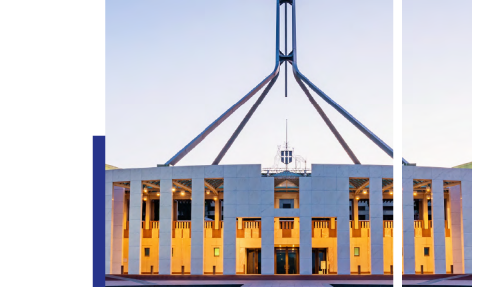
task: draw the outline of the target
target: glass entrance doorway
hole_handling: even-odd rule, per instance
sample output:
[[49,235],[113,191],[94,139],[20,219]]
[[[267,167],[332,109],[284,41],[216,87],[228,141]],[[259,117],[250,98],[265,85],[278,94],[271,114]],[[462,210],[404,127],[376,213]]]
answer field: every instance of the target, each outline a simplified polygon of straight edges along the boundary
[[261,249],[247,249],[247,274],[261,274]]
[[312,251],[312,274],[327,274],[327,259],[326,248],[313,248]]
[[285,247],[280,248],[275,248],[275,274],[299,274],[299,248]]

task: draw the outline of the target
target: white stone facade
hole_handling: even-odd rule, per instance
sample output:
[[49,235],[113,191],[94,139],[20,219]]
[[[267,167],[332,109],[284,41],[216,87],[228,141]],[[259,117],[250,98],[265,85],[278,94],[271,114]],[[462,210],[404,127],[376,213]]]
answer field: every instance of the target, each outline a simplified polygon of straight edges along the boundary
[[[115,187],[115,183],[128,182],[130,186],[129,228],[127,256],[128,274],[141,274],[142,210],[142,182],[151,180],[160,181],[158,274],[172,274],[172,237],[173,199],[172,181],[178,179],[188,179],[192,180],[191,205],[190,274],[204,274],[204,202],[205,194],[204,179],[224,179],[224,191],[223,222],[236,222],[236,218],[259,218],[261,222],[261,274],[275,274],[275,218],[298,218],[300,222],[300,243],[299,256],[300,274],[311,274],[312,254],[312,228],[311,223],[313,218],[336,218],[336,274],[353,274],[350,222],[349,218],[350,178],[365,178],[370,180],[369,197],[369,232],[370,252],[369,269],[371,274],[384,274],[384,236],[382,179],[393,179],[393,166],[365,165],[335,165],[313,164],[310,175],[299,178],[300,185],[299,198],[300,204],[299,208],[283,209],[275,208],[275,190],[274,179],[261,173],[261,165],[180,166],[133,169],[106,170],[106,269],[105,274],[120,274],[120,267],[123,263],[120,251],[124,249],[123,228],[127,224],[123,217],[126,212],[123,199],[124,189]],[[443,205],[435,203],[443,201],[443,182],[448,180],[461,181],[461,185],[450,187],[451,217],[454,273],[472,273],[472,171],[468,169],[459,169],[404,166],[402,199],[403,209],[403,258],[405,274],[416,274],[413,202],[413,179],[428,179],[432,181],[433,214],[434,274],[446,273],[445,221]],[[237,224],[224,224],[222,239],[223,274],[237,274],[236,260],[237,256]]]

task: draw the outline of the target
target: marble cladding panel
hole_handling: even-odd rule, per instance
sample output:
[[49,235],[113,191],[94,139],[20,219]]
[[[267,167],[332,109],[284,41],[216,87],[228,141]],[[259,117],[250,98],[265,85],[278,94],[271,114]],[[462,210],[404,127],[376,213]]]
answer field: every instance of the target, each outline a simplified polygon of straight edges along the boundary
[[416,166],[414,167],[413,178],[416,179],[432,179],[432,168],[426,167],[420,167]]
[[167,259],[161,259],[161,257],[160,256],[159,263],[159,274],[162,275],[170,275],[171,273],[171,264],[170,257]]
[[311,167],[311,176],[314,177],[319,177],[324,176],[324,165],[320,164],[312,164]]
[[224,165],[224,178],[236,178],[237,176],[237,166],[235,165]]
[[224,166],[216,165],[211,165],[209,166],[204,166],[204,178],[210,179],[211,178],[223,178],[224,176]]
[[310,191],[312,188],[312,178],[310,177],[300,177],[299,180],[299,185],[300,191]]
[[415,178],[414,176],[415,166],[402,166],[402,179],[411,179]]
[[[263,191],[272,191],[274,194],[274,178],[272,177],[261,177],[260,180],[260,190]],[[300,187],[301,189],[303,188],[301,187]]]
[[159,167],[160,173],[160,180],[165,179],[172,179],[173,173],[173,167],[169,166],[162,166],[164,167]]
[[349,165],[349,177],[369,177],[370,175],[370,166],[366,165]]
[[130,179],[131,181],[136,180],[142,180],[142,174],[141,169],[137,168],[133,168],[135,169],[130,169]]
[[161,177],[161,170],[159,167],[155,167],[153,168],[144,168],[140,169],[141,171],[141,180],[159,180]]
[[112,178],[114,182],[130,181],[131,179],[131,169],[116,169],[114,170],[110,170],[106,172],[112,172]]
[[260,177],[261,175],[261,165],[259,164],[253,164],[249,165],[237,165],[236,172],[236,177],[250,178],[251,177]]
[[384,167],[382,166],[370,165],[372,166],[368,166],[369,168],[369,177],[372,178],[381,178],[382,176],[382,171]]
[[113,182],[113,171],[111,170],[106,170],[105,173],[105,181],[106,183],[111,182]]
[[336,179],[337,185],[336,190],[339,191],[345,191],[348,195],[349,187],[349,177],[340,177]]
[[330,177],[336,177],[337,175],[337,165],[333,165],[327,164],[328,165],[324,165],[323,170],[323,176]]
[[[274,273],[274,258],[262,258],[261,262],[262,274],[265,275],[273,275]],[[264,252],[264,247],[263,250],[262,252]],[[275,251],[273,250],[272,250],[273,253]],[[270,251],[266,251],[266,252],[270,252]]]

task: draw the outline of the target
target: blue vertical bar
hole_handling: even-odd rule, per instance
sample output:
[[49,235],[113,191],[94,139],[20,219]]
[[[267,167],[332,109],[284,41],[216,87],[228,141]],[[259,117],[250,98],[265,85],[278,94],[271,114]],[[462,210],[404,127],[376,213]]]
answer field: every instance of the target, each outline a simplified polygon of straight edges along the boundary
[[105,136],[93,136],[93,287],[105,286],[105,274],[102,273],[105,268]]

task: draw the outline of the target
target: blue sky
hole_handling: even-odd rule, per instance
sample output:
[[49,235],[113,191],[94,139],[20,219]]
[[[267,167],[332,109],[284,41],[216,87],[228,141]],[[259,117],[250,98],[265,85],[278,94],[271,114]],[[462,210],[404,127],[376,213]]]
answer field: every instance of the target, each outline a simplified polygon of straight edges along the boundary
[[[106,115],[107,163],[121,167],[146,167],[164,163],[222,113],[270,73],[274,64],[275,2],[270,0],[242,1],[193,1],[107,0],[106,5]],[[392,3],[387,0],[346,1],[309,0],[297,2],[298,65],[303,73],[325,92],[387,143],[392,146]],[[283,69],[280,78],[220,164],[259,163],[264,167],[272,167],[277,147],[285,139],[285,118],[289,123],[289,143],[310,163],[352,163],[289,73],[289,98],[284,98]],[[439,146],[436,151],[421,144],[411,145],[404,139],[423,134],[421,128],[432,130],[436,128],[422,125],[416,104],[404,99],[424,92],[428,101],[435,101],[454,84],[438,88],[427,83],[429,79],[417,73],[419,66],[414,64],[411,71],[423,84],[409,84],[403,74],[404,141],[403,154],[410,162],[446,166],[461,163],[468,151],[455,142],[456,150],[441,158]],[[313,94],[361,162],[365,164],[393,164],[391,159],[330,106]],[[255,100],[256,96],[236,112],[177,165],[195,165],[211,163]],[[410,76],[408,55],[420,56],[419,52],[410,53],[409,45],[423,45],[418,38],[421,19],[416,11],[412,19],[414,41],[403,35],[403,70]],[[447,67],[450,62],[443,62],[443,69],[457,70],[455,66]],[[453,111],[470,109],[470,105],[455,107]],[[428,57],[442,58],[434,53],[431,46]],[[432,24],[420,26],[433,32]],[[410,26],[408,20],[403,19],[403,28]],[[409,9],[405,0],[403,13]],[[431,97],[426,88],[436,92]],[[443,135],[430,132],[434,138]],[[439,63],[429,58],[428,63]],[[433,122],[430,116],[424,122]],[[450,76],[448,82],[457,80]],[[464,56],[462,51],[456,57]],[[467,131],[470,138],[470,125]]]

